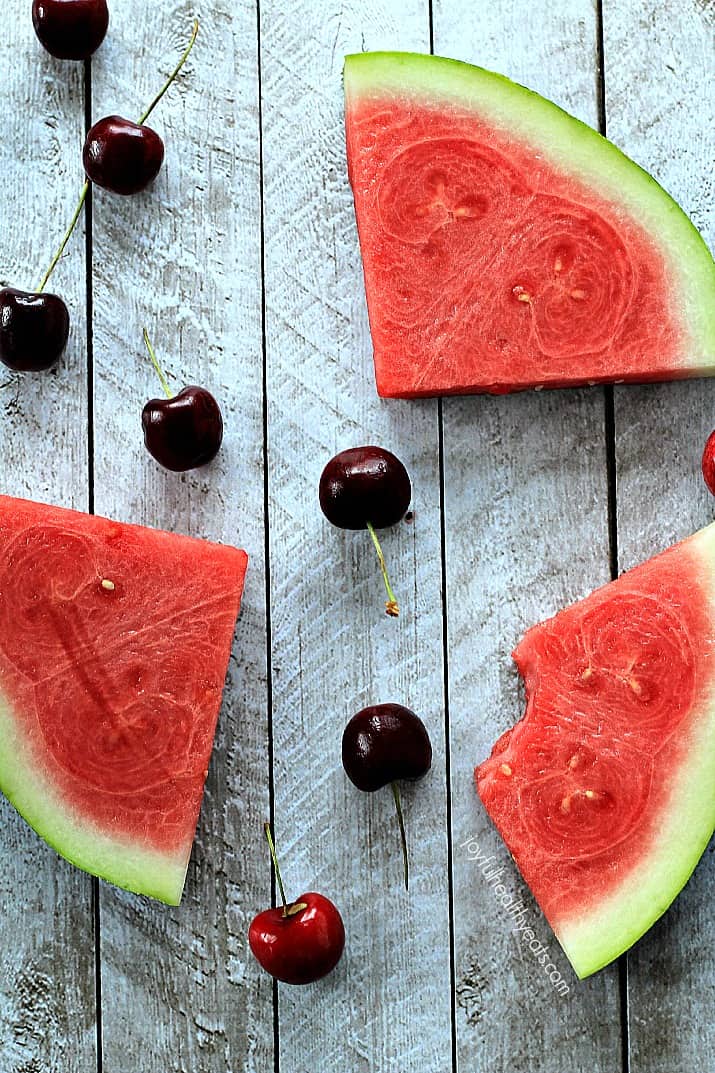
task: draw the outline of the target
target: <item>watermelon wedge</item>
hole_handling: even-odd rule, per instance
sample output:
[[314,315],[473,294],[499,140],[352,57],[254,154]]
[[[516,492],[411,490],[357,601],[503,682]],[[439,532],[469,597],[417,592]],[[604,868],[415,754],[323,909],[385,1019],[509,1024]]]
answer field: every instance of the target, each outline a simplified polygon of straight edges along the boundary
[[579,977],[589,976],[630,947],[664,912],[691,875],[715,829],[715,523],[529,631],[515,650],[514,658],[525,681],[527,702],[524,718],[497,741],[489,758],[476,769],[476,782],[479,795]]
[[244,551],[36,503],[0,496],[0,788],[38,834],[72,863],[119,886],[176,905],[180,901],[206,777],[247,562]]
[[542,97],[498,75],[461,62],[424,55],[383,52],[347,56],[344,71],[348,168],[355,202],[379,394],[388,398],[481,392],[502,393],[528,388],[559,387],[588,383],[674,379],[715,373],[715,265],[701,236],[666,191],[607,140]]

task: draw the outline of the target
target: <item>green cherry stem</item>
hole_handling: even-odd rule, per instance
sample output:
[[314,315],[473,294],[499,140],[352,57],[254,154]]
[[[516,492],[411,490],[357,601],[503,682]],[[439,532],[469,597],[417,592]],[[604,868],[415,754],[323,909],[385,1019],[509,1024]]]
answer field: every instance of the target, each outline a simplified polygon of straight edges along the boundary
[[89,188],[89,181],[86,181],[82,189],[79,201],[69,226],[56,253],[53,258],[51,263],[40,283],[36,293],[42,293],[61,257],[74,230],[77,223],[86,199]]
[[276,877],[280,892],[283,906],[282,916],[285,918],[293,916],[307,908],[307,903],[303,902],[294,903],[289,905],[287,901],[281,875],[274,843],[269,822],[264,822],[264,831],[269,847],[272,863]]
[[159,378],[162,387],[168,399],[173,397],[164,373],[158,361],[146,328],[143,328],[143,338],[152,364]]
[[392,589],[387,570],[384,555],[374,527],[371,522],[367,521],[367,527],[376,551],[388,597],[386,604],[386,614],[391,617],[399,617],[399,606]]
[[197,18],[194,22],[191,37],[189,43],[177,65],[167,80],[162,88],[142,115],[137,122],[139,126],[143,125],[178,76],[187,60],[194,46],[199,30],[199,22]]
[[399,788],[396,782],[392,782],[391,786],[397,814],[400,832],[404,866],[404,875],[405,889],[409,891],[409,862],[405,826],[400,793]]

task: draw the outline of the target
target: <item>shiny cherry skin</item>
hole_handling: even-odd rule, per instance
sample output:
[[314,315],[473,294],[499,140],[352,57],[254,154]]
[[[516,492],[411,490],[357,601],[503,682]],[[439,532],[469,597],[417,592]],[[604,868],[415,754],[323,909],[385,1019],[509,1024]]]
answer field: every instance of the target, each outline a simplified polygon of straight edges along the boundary
[[102,119],[93,125],[87,135],[83,150],[83,164],[87,178],[98,186],[120,195],[133,195],[145,189],[158,175],[164,160],[164,143],[157,133],[145,125],[140,125],[116,115],[112,115]]
[[205,389],[197,386],[188,386],[171,399],[150,399],[144,407],[142,416],[145,444],[153,458],[168,470],[180,472],[203,466],[212,460],[219,451],[223,438],[223,422],[220,408],[213,395]]
[[702,461],[702,471],[705,482],[711,494],[715,495],[715,430],[710,435],[707,441],[703,452]]
[[36,34],[43,46],[50,54],[59,59],[82,60],[89,58],[99,47],[105,38],[109,21],[109,13],[106,0],[32,0],[32,18]]
[[367,707],[358,712],[345,727],[342,743],[342,762],[347,775],[356,787],[365,792],[373,792],[399,780],[416,781],[424,777],[431,768],[432,746],[424,723],[413,711],[399,704],[387,703]]
[[[249,928],[249,946],[260,965],[274,978],[287,984],[302,985],[317,981],[332,971],[341,959],[345,942],[345,931],[342,918],[336,906],[328,899],[318,893],[305,893],[290,907],[286,916],[282,907],[266,910],[255,917]],[[294,911],[300,904],[306,907]]]
[[70,321],[67,307],[60,297],[55,294],[27,292],[11,288],[0,289],[0,361],[13,371],[43,371],[52,367],[60,357],[66,345],[69,333]]
[[343,451],[330,460],[321,476],[319,486],[320,505],[325,516],[336,527],[353,530],[366,529],[368,521],[376,528],[385,528],[396,524],[403,518],[409,507],[412,492],[410,478],[402,462],[391,452],[376,446],[364,446]]

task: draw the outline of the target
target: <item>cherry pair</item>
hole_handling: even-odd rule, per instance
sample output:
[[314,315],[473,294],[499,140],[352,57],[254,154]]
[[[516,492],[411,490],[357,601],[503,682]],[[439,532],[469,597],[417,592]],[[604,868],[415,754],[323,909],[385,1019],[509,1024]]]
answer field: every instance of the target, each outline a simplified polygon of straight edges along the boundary
[[[335,968],[342,954],[345,941],[345,930],[340,912],[332,901],[314,892],[303,894],[291,905],[287,901],[269,824],[265,824],[265,830],[282,899],[282,907],[265,910],[254,918],[249,929],[249,944],[254,955],[264,969],[279,981],[292,984],[305,984],[317,981]],[[397,810],[403,848],[405,886],[408,887],[408,853],[397,779],[416,781],[430,770],[432,755],[431,743],[424,724],[412,711],[398,704],[382,704],[363,709],[352,718],[345,729],[342,746],[343,765],[351,781],[361,790],[370,793],[391,783]]]

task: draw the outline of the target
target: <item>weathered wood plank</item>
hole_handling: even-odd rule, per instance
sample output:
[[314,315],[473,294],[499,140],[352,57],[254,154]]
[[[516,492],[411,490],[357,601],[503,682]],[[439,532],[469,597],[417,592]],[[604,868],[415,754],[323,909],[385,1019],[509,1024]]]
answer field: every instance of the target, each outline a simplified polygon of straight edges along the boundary
[[[712,92],[715,7],[700,0],[682,0],[677,4],[654,5],[644,0],[604,0],[604,38],[607,129],[610,137],[661,182],[683,205],[712,248],[715,237],[712,160],[715,153]],[[702,481],[699,463],[703,445],[715,422],[715,382],[701,381],[616,390],[616,421],[619,566],[624,570],[712,520],[712,500]],[[715,928],[711,910],[715,860],[711,846],[689,884],[665,917],[637,945],[628,958],[631,1065],[632,1073],[659,1073],[698,1068],[711,1059],[715,1046],[712,1012],[715,1005]]]
[[[449,399],[444,402],[445,495],[453,822],[458,1069],[530,1071],[548,1066],[549,1073],[578,1069],[613,1070],[620,1064],[620,1027],[617,972],[611,968],[580,985],[477,799],[472,780],[472,766],[487,756],[495,739],[523,714],[523,699],[509,653],[525,629],[608,579],[607,488],[603,393],[594,389],[496,398]],[[541,5],[503,0],[476,8],[450,0],[436,0],[434,11],[434,51],[500,71],[548,96],[592,125],[597,125],[596,29],[594,6],[589,0]],[[560,995],[495,898],[475,856],[478,848],[494,867],[505,866],[504,884],[529,907],[529,923],[571,991]]]
[[[0,807],[0,1064],[3,1073],[26,1073],[60,1069],[73,1073],[86,1073],[96,1067],[94,961],[91,881],[54,855],[2,799]],[[45,54],[34,35],[28,4],[12,0],[6,8],[0,44],[3,107],[0,119],[0,173],[3,177],[0,222],[3,244],[0,284],[33,289],[48,265],[74,208],[83,180],[80,155],[84,120],[83,66],[58,62]],[[85,509],[87,504],[86,410],[85,249],[81,227],[48,288],[64,296],[73,319],[69,347],[55,370],[37,375],[14,375],[0,365],[0,467],[2,492]]]
[[[308,887],[332,895],[344,913],[348,932],[346,955],[337,972],[312,992],[280,988],[280,1065],[285,1072],[401,1070],[412,1073],[447,1069],[451,1063],[450,984],[442,654],[437,404],[380,404],[375,391],[352,200],[346,177],[341,74],[344,53],[366,47],[429,48],[428,6],[420,0],[401,5],[371,0],[342,4],[262,1],[261,45],[264,104],[267,342],[276,809],[276,824],[288,885],[295,894]],[[403,614],[398,621],[385,618],[380,577],[367,533],[348,534],[331,528],[319,512],[317,489],[322,467],[337,450],[367,442],[386,445],[403,458],[413,476],[415,519],[385,534],[384,544]],[[408,836],[413,851],[410,895],[401,888],[401,862],[394,808],[389,790],[367,799],[350,785],[341,767],[341,737],[346,720],[364,704],[397,699],[422,713],[434,742],[434,769],[425,784],[405,791]]]
[[[141,1070],[150,1073],[218,1073],[272,1069],[272,992],[270,979],[256,972],[247,949],[246,932],[253,913],[270,902],[270,872],[260,845],[262,818],[269,813],[264,553],[259,141],[256,15],[254,3],[214,0],[200,5],[201,35],[184,74],[150,121],[166,140],[167,164],[149,193],[125,200],[97,191],[94,206],[95,390],[95,495],[97,512],[237,544],[247,549],[251,564],[184,903],[177,911],[103,887],[101,900],[104,1070]],[[151,98],[170,68],[189,35],[194,10],[178,0],[158,6],[135,0],[114,8],[112,31],[93,83],[94,118],[115,110],[134,118]],[[202,383],[215,393],[224,411],[226,434],[220,457],[209,467],[182,477],[161,471],[143,449],[140,420],[143,402],[161,391],[143,351],[142,326],[147,324],[172,384]]]

